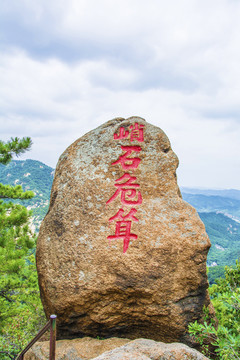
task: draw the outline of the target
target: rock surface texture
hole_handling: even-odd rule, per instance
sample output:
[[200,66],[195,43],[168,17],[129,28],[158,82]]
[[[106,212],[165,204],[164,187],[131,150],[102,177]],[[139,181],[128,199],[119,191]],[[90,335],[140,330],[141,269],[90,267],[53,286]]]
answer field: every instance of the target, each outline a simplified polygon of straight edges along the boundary
[[[103,340],[99,340],[86,337],[86,338],[71,340],[61,340],[56,342],[56,360],[139,360],[207,360],[207,357],[206,357],[197,351],[183,344],[177,343],[167,344],[160,342],[156,342],[152,340],[143,339],[139,339],[132,341],[125,339],[114,338]],[[41,342],[37,343],[28,351],[24,357],[24,360],[49,360],[49,341],[47,342]]]
[[178,341],[191,344],[187,331],[189,322],[202,319],[203,314],[202,309],[204,305],[211,308],[207,287],[206,258],[210,243],[203,224],[194,208],[182,200],[176,177],[178,158],[172,150],[168,138],[161,129],[148,123],[144,119],[137,117],[127,119],[119,118],[111,120],[77,140],[61,155],[56,170],[52,190],[49,211],[41,225],[37,247],[37,266],[42,300],[46,314],[58,314],[58,338],[69,338],[85,336],[104,337],[118,336],[133,339],[143,337],[166,342]]
[[160,342],[156,342],[152,340],[142,339],[137,339],[127,344],[113,350],[106,352],[92,360],[207,360],[209,359],[196,350],[189,347],[183,344],[177,343],[167,344]]
[[[131,340],[120,338],[113,338],[102,340],[94,339],[89,337],[85,337],[81,339],[67,340],[60,340],[56,342],[56,360],[89,360],[95,358],[103,353],[122,346]],[[49,341],[42,342],[38,342],[24,355],[24,360],[49,360]]]

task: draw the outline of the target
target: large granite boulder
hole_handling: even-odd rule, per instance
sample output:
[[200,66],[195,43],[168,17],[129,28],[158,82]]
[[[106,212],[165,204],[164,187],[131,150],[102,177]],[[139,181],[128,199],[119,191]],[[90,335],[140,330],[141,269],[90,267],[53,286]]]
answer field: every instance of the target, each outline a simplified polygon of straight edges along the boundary
[[143,118],[133,117],[127,119],[117,118],[106,123],[75,141],[61,156],[58,163],[52,188],[49,211],[41,225],[37,247],[37,265],[42,302],[47,316],[53,313],[58,314],[58,338],[70,338],[82,336],[125,337],[132,339],[143,337],[166,342],[179,341],[192,344],[187,331],[189,322],[202,319],[204,305],[212,310],[207,289],[206,258],[210,243],[203,224],[194,208],[183,201],[177,184],[176,171],[178,164],[178,158],[172,150],[168,138],[161,129],[148,123]]

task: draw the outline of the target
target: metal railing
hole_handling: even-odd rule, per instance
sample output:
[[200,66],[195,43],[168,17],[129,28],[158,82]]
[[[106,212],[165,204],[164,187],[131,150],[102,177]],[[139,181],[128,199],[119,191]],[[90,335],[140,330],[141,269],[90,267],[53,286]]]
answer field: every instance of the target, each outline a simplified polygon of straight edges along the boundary
[[50,343],[49,360],[55,360],[56,340],[56,320],[57,316],[56,315],[52,315],[51,314],[50,319],[46,325],[42,328],[34,338],[17,357],[16,360],[24,360],[24,355],[34,344],[46,331],[50,329]]

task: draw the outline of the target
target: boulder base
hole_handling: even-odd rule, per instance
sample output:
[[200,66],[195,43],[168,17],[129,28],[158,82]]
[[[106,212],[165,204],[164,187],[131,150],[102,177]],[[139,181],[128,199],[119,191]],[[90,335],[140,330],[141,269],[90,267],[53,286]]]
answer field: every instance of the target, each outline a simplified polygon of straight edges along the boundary
[[[132,341],[126,339],[110,338],[112,339],[101,340],[93,339],[88,337],[86,338],[71,340],[61,340],[56,342],[56,360],[120,360],[179,360],[187,359],[188,360],[207,360],[209,359],[199,352],[183,344],[177,343],[167,344],[145,339],[139,339]],[[49,341],[47,342],[41,342],[37,343],[28,351],[24,357],[25,360],[49,360]]]
[[156,342],[152,340],[142,339],[137,339],[127,344],[113,350],[106,352],[92,360],[184,360],[182,359],[191,360],[207,360],[209,359],[196,350],[191,348],[186,345],[179,343],[166,344],[161,342]]
[[[95,358],[103,353],[122,346],[129,342],[131,340],[120,338],[113,338],[102,340],[95,339],[88,337],[80,339],[68,340],[60,340],[56,342],[56,360],[89,360]],[[49,341],[42,342],[38,342],[24,355],[24,360],[49,360]]]
[[207,288],[206,259],[210,243],[203,224],[194,208],[183,201],[177,184],[176,171],[178,164],[178,158],[172,150],[168,138],[162,130],[138,117],[126,119],[118,118],[104,124],[76,141],[61,155],[56,170],[51,195],[49,211],[41,225],[37,247],[37,265],[42,302],[47,316],[57,313],[58,319],[58,338],[70,338],[86,336],[110,337],[115,336],[133,339],[143,337],[166,342],[182,342],[192,344],[187,331],[189,322],[202,319],[204,304],[207,308],[210,304]]

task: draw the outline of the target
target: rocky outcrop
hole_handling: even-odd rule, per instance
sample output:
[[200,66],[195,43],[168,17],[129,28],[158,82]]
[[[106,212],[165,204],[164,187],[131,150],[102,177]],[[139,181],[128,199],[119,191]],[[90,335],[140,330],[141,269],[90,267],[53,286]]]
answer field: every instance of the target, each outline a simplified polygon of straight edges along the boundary
[[166,344],[161,342],[156,342],[152,340],[142,339],[137,339],[127,344],[113,350],[106,352],[92,360],[185,360],[208,360],[208,358],[203,355],[199,352],[191,348],[186,345],[179,343]]
[[143,337],[166,342],[181,341],[191,345],[187,330],[189,322],[202,319],[204,306],[210,305],[206,272],[206,258],[210,243],[203,224],[194,208],[182,200],[177,183],[176,172],[178,160],[165,133],[159,128],[148,123],[143,118],[134,117],[127,119],[118,118],[104,124],[76,141],[61,155],[56,170],[53,184],[49,211],[41,225],[37,247],[37,265],[42,302],[47,316],[53,313],[58,315],[58,338],[90,336],[110,337],[115,336],[133,339]]
[[[87,338],[71,340],[65,340],[57,341],[56,348],[56,360],[127,360],[185,360],[207,360],[206,357],[197,351],[183,344],[177,343],[167,344],[160,342],[156,342],[152,340],[143,339],[139,339],[132,341],[125,339],[119,339],[115,338],[103,340],[94,339],[87,337]],[[26,354],[24,358],[26,360],[49,360],[49,342],[38,342]]]
[[[103,353],[116,348],[120,347],[125,344],[131,340],[120,338],[111,338],[103,340],[95,339],[88,337],[80,339],[68,340],[60,340],[56,342],[56,360],[89,360],[95,358]],[[24,360],[49,360],[49,341],[42,342],[38,342],[24,355]]]

